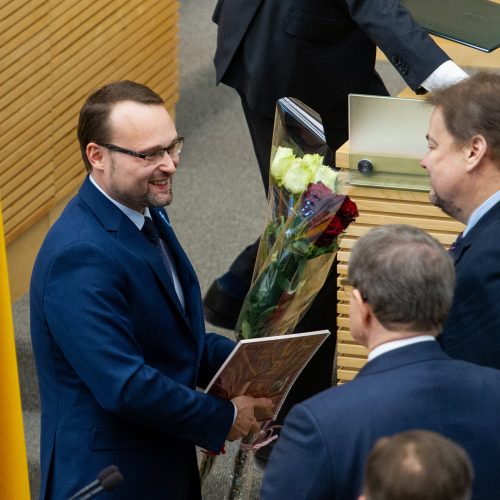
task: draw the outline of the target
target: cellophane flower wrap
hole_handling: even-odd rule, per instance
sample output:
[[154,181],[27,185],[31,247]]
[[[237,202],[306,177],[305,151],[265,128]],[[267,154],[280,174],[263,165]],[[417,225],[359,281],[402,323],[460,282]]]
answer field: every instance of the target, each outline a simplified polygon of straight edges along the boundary
[[341,235],[358,214],[355,203],[345,195],[339,194],[343,183],[339,172],[327,165],[329,151],[325,143],[320,120],[316,113],[295,99],[284,98],[279,100],[274,132],[269,181],[269,212],[267,224],[261,238],[252,284],[241,309],[236,329],[237,339],[245,339],[292,333],[296,325],[306,312],[324,283],[334,261]]

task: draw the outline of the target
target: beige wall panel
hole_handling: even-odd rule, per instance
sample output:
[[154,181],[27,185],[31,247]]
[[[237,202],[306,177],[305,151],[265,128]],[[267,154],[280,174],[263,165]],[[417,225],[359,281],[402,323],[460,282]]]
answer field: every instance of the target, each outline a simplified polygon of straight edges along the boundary
[[8,224],[12,224],[17,225],[24,218],[41,206],[54,195],[54,187],[51,178],[45,178],[28,191],[24,191],[15,204],[8,206],[3,206],[3,215],[8,220]]
[[[9,272],[9,279],[11,298],[13,302],[20,298],[26,291],[29,287],[29,279],[36,255],[48,229],[48,221],[43,217],[31,225],[30,230],[21,235],[14,241],[7,246],[7,256]],[[25,272],[28,267],[29,273]]]
[[25,104],[39,95],[41,89],[46,83],[49,73],[50,56],[43,47],[37,47],[26,56],[23,62],[24,68],[14,75],[9,75],[10,79],[0,83],[1,87],[4,92],[0,98],[0,111],[3,116],[9,116],[18,112]]
[[0,4],[0,19],[7,20],[11,15],[13,19],[17,11],[27,4],[29,4],[31,0],[19,0],[16,2],[5,2],[2,4]]
[[61,171],[57,178],[55,185],[57,190],[58,199],[59,199],[67,195],[70,189],[70,186],[73,186],[76,180],[82,181],[85,174],[85,171],[81,160],[79,155],[77,160],[72,163],[68,163],[65,167],[64,171]]
[[48,181],[51,185],[53,182],[51,172],[51,160],[49,155],[45,155],[45,163],[38,162],[45,167],[41,168],[38,168],[34,165],[32,165],[18,174],[9,184],[4,187],[5,194],[2,197],[2,205],[4,209],[13,205],[20,200],[23,195],[27,193],[31,193],[40,183]]
[[[128,78],[148,85],[161,94],[173,115],[178,98],[178,1],[157,2],[153,0],[99,0],[92,3],[73,0],[19,0],[0,5],[0,46],[3,70],[0,74],[0,135],[0,191],[4,205],[3,213],[10,268],[31,269],[32,260],[46,231],[81,183],[85,173],[76,138],[76,128],[78,113],[83,101],[92,90],[110,81]],[[28,276],[19,277],[14,271],[10,273],[14,299],[26,291]],[[20,245],[28,245],[27,252],[19,251]],[[31,262],[28,266],[18,264],[24,260]]]
[[39,34],[45,32],[48,20],[48,12],[47,5],[42,2],[32,2],[21,11],[17,13],[21,15],[14,24],[7,20],[4,21],[4,29],[0,34],[0,44],[6,54],[21,46],[32,47],[34,42],[33,38],[35,34]]
[[[0,147],[0,158],[2,158],[2,165],[4,169],[0,174],[0,184],[4,193],[7,194],[14,188],[9,184],[14,183],[20,184],[24,179],[23,174],[27,171],[33,172],[39,169],[43,169],[45,165],[52,162],[52,155],[50,149],[50,144],[47,144],[47,138],[41,134],[35,139],[31,139],[29,142],[22,145],[9,156],[3,154],[3,152]],[[50,160],[46,161],[46,154],[50,155]]]

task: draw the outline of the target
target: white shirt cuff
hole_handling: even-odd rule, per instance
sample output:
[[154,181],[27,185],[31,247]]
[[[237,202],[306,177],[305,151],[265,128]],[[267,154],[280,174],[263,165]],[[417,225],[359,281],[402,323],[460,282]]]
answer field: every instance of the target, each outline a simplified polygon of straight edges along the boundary
[[442,64],[428,77],[421,83],[422,87],[431,92],[440,88],[450,86],[470,76],[451,60],[448,60]]
[[237,412],[238,414],[237,408],[234,402],[232,401],[231,401],[234,407],[234,412],[233,423],[233,425],[237,417]]

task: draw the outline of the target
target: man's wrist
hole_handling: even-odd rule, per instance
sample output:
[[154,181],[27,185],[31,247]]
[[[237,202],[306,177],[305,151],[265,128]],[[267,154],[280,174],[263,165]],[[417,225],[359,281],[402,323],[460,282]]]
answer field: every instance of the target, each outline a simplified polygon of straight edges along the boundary
[[421,87],[431,92],[440,88],[450,86],[470,76],[451,60],[447,60],[442,64],[421,83]]
[[234,409],[233,423],[232,421],[233,425],[234,423],[235,422],[237,417],[238,411],[236,404],[232,401],[231,400],[232,405],[233,403]]

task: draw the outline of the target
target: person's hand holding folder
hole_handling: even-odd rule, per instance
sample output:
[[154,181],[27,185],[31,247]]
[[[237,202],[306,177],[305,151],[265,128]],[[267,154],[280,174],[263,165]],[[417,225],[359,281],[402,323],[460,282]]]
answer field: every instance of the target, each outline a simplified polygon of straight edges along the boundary
[[258,432],[260,429],[260,425],[255,416],[255,408],[270,409],[273,405],[273,400],[266,398],[254,398],[250,396],[241,395],[236,397],[231,400],[235,406],[236,410],[236,417],[226,440],[233,441],[242,438],[252,432]]

